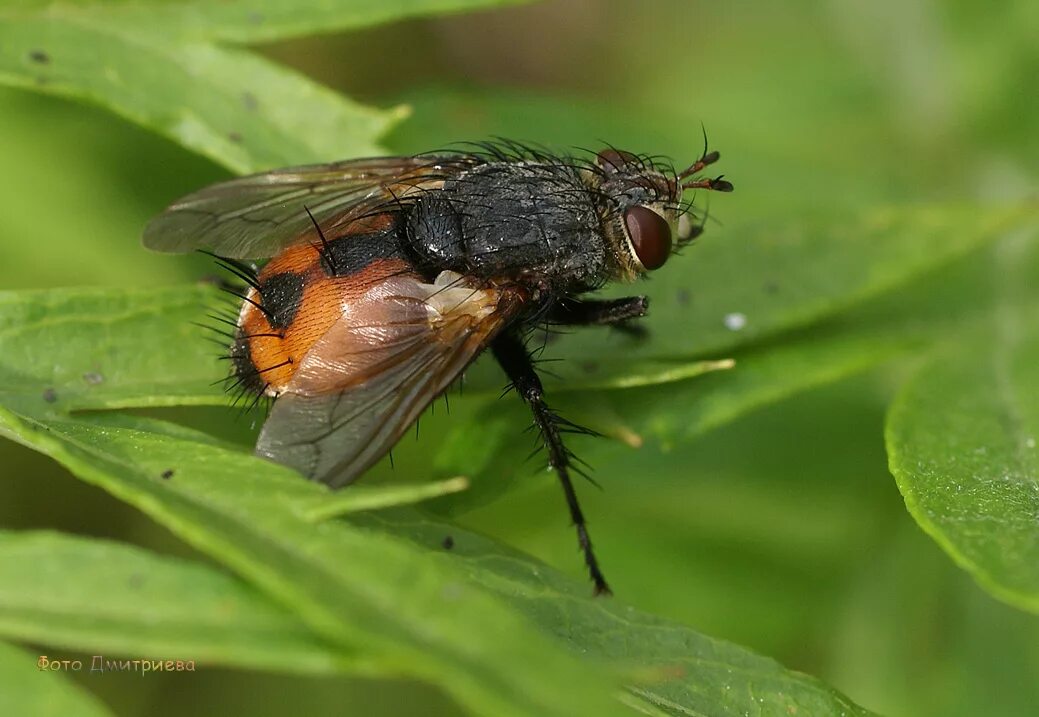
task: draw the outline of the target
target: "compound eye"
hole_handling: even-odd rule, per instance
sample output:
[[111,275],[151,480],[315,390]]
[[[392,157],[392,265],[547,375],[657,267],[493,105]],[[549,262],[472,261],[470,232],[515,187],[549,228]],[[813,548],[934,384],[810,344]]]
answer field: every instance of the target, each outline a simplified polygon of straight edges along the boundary
[[624,151],[610,148],[599,152],[597,156],[597,163],[602,170],[609,174],[614,174],[623,170],[636,159],[634,154]]
[[671,230],[666,220],[656,212],[644,206],[632,206],[625,212],[625,221],[631,243],[638,259],[646,270],[654,270],[663,266],[670,254],[672,243]]

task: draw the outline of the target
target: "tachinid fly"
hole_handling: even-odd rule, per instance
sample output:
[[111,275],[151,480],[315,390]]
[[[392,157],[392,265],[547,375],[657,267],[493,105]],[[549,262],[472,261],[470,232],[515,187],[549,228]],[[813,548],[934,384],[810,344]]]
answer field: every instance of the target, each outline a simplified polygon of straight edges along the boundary
[[[549,408],[524,338],[537,324],[622,325],[646,314],[645,296],[600,301],[586,296],[610,282],[630,282],[663,265],[677,246],[690,242],[703,228],[692,223],[682,194],[686,189],[732,190],[725,179],[698,177],[720,155],[709,151],[683,172],[650,158],[609,148],[588,159],[554,154],[510,142],[473,144],[473,150],[358,160],[281,169],[213,185],[179,200],[149,223],[143,236],[146,247],[171,253],[203,249],[219,257],[248,284],[236,321],[230,352],[236,386],[275,399],[256,446],[256,453],[335,487],[351,483],[386,453],[432,401],[445,390],[484,349],[489,347],[522,399],[529,405],[552,467],[560,479],[596,593],[610,592],[595,556],[571,479],[572,457],[561,436],[571,425]],[[242,260],[270,260],[255,273]]]

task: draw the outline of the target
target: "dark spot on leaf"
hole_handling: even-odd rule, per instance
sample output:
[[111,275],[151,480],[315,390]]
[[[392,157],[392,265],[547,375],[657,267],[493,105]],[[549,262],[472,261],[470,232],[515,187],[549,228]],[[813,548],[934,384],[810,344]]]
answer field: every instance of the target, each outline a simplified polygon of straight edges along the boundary
[[34,62],[40,64],[50,64],[51,60],[50,56],[45,52],[41,50],[32,50],[29,54],[29,59]]
[[258,101],[256,97],[253,93],[247,91],[242,93],[242,102],[245,109],[251,112],[256,111],[258,107]]
[[599,367],[597,363],[589,361],[585,361],[580,364],[581,370],[587,373],[594,373],[598,371]]
[[255,12],[250,12],[247,16],[248,23],[249,22],[257,25],[263,23],[265,19],[261,13]]
[[171,479],[174,475],[174,469],[165,469],[160,475],[161,478],[167,480]]
[[228,138],[233,142],[237,143],[241,143],[243,138],[239,132],[235,131],[228,132]]
[[691,300],[691,295],[688,289],[680,288],[676,293],[676,300],[679,305],[685,306],[689,304]]
[[98,372],[92,371],[83,374],[83,380],[87,383],[91,385],[98,385],[104,381],[103,375]]
[[55,403],[58,399],[58,395],[54,388],[48,387],[43,391],[42,395],[42,399],[48,403]]
[[771,281],[767,281],[763,287],[765,292],[769,294],[775,294],[779,292],[780,288],[777,282]]
[[442,547],[446,550],[451,550],[454,546],[454,541],[453,536],[447,534],[442,541]]

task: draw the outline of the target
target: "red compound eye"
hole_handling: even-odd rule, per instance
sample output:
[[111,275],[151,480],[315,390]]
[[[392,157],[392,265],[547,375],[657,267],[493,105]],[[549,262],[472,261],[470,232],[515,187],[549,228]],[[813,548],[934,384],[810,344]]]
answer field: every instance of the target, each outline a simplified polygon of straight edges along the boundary
[[642,206],[632,206],[625,212],[625,221],[632,245],[638,259],[647,270],[654,270],[661,267],[669,257],[672,245],[672,240],[670,227],[664,218],[649,208]]

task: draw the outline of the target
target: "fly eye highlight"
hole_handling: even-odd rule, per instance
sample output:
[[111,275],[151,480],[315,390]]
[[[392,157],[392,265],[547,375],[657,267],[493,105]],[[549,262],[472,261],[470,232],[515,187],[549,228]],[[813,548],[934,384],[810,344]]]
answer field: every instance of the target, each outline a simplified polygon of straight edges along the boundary
[[654,270],[663,266],[670,254],[672,246],[671,229],[666,220],[656,212],[646,207],[635,205],[625,211],[625,222],[632,247],[637,258],[645,269]]

